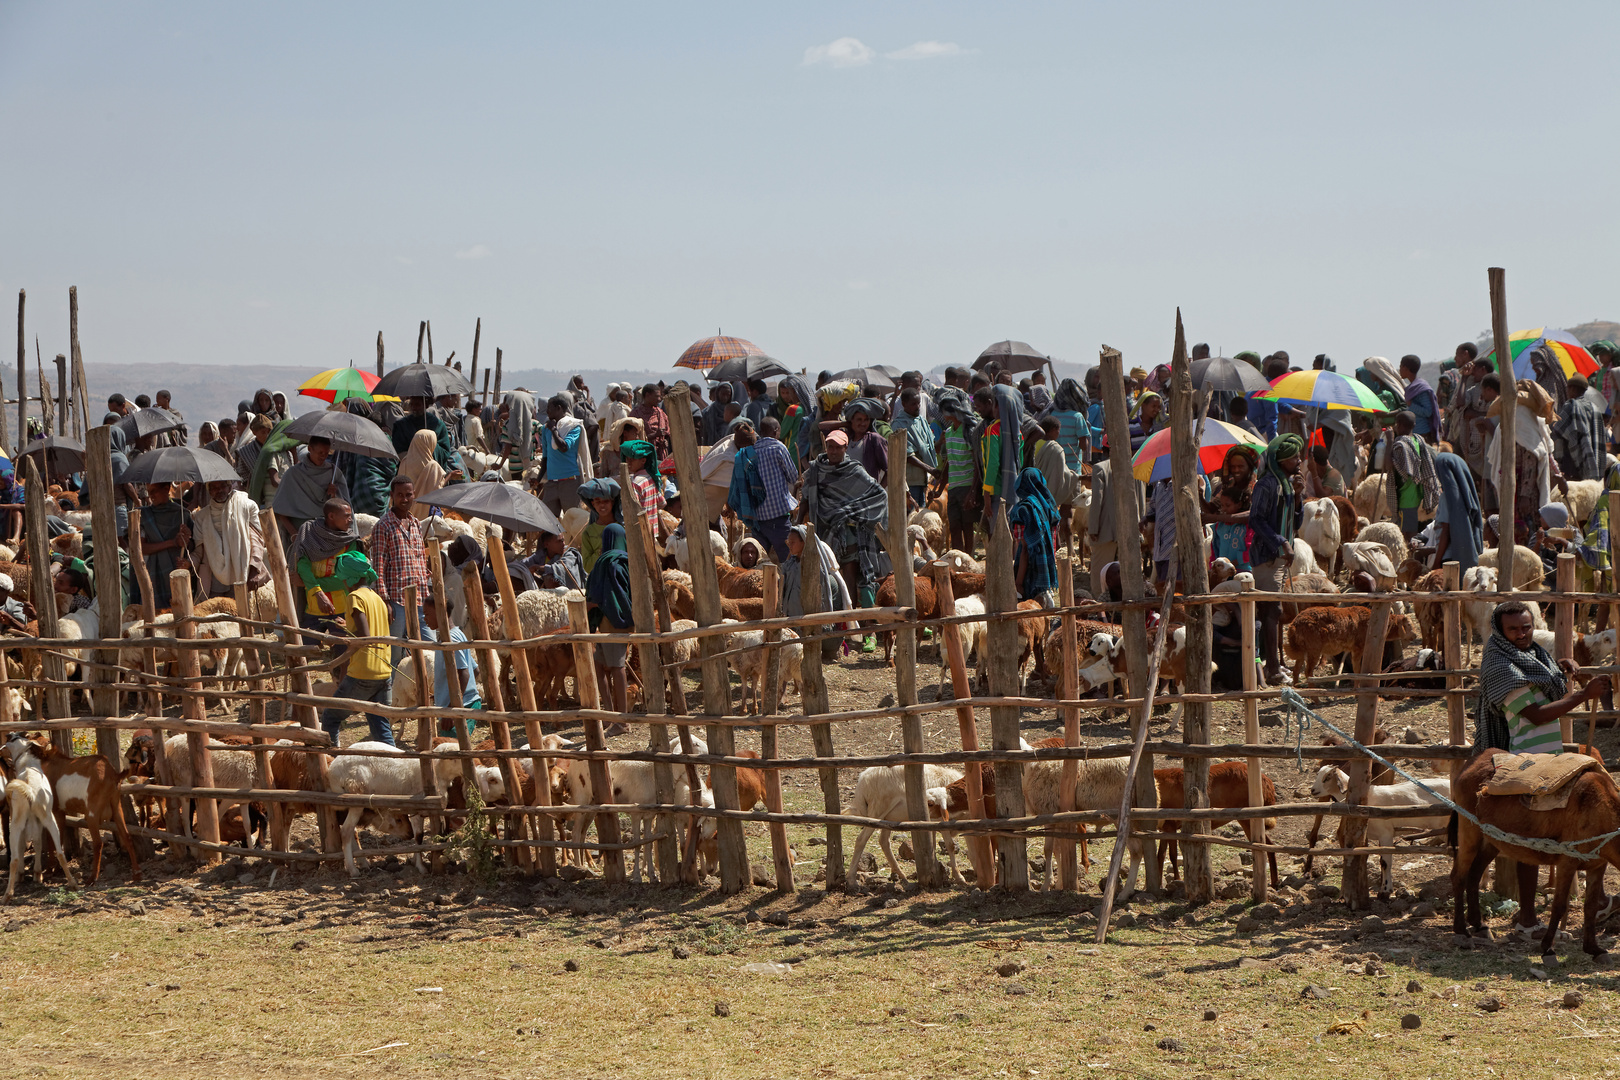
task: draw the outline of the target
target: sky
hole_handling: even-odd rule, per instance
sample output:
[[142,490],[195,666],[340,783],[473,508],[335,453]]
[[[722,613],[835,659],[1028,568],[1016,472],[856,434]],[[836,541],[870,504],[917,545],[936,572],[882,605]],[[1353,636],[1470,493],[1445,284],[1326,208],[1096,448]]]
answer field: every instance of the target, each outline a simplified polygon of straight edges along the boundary
[[93,3],[4,1],[0,15],[0,293],[29,290],[28,327],[48,356],[67,348],[67,286],[78,285],[85,362],[372,365],[381,329],[390,365],[414,359],[418,319],[433,321],[435,355],[470,359],[475,318],[483,318],[482,364],[501,346],[508,369],[668,368],[690,342],[723,328],[810,372],[876,362],[917,369],[970,361],[989,343],[1012,336],[1064,360],[1091,363],[1105,342],[1144,366],[1169,360],[1178,305],[1190,337],[1222,352],[1288,350],[1293,357],[1444,356],[1489,326],[1486,267],[1507,267],[1509,320],[1516,328],[1620,317],[1617,272],[1620,85],[1602,60],[1620,30],[1620,4],[689,4],[538,5]]

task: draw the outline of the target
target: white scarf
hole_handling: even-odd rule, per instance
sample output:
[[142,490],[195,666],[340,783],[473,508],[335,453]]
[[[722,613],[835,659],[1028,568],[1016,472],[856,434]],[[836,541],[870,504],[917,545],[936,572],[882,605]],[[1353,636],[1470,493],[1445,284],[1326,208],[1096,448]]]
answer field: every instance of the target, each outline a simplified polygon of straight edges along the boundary
[[558,437],[565,440],[570,432],[578,428],[580,432],[576,447],[576,457],[580,478],[587,479],[594,475],[594,466],[584,428],[584,422],[570,414],[557,419],[554,429]]
[[224,504],[210,500],[192,516],[198,540],[204,550],[211,575],[215,581],[231,585],[246,582],[249,574],[251,542],[251,532],[258,520],[257,508],[249,497],[241,491],[234,491]]

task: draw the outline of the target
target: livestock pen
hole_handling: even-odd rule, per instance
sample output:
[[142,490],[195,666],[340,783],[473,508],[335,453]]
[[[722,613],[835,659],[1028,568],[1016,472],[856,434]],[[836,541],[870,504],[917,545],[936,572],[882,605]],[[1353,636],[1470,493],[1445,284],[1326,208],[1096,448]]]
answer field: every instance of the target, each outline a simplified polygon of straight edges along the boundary
[[[0,683],[0,726],[48,731],[65,746],[72,730],[94,730],[99,751],[119,760],[118,730],[150,728],[156,750],[152,783],[127,782],[125,796],[161,796],[169,805],[163,828],[133,827],[134,834],[209,863],[227,855],[307,866],[343,860],[337,815],[365,809],[430,819],[424,837],[368,854],[427,855],[436,862],[459,843],[447,837],[454,779],[472,800],[477,758],[495,761],[508,803],[486,808],[506,834],[481,841],[525,873],[556,875],[558,849],[600,852],[607,882],[625,881],[624,852],[647,845],[663,883],[695,881],[698,823],[713,822],[721,888],[736,893],[753,881],[741,824],[761,821],[770,828],[773,885],[784,892],[797,888],[784,827],[791,824],[826,828],[826,889],[846,888],[845,827],[911,832],[918,880],[926,889],[946,886],[931,834],[964,832],[977,884],[1017,891],[1028,887],[1027,840],[1053,838],[1059,889],[1077,885],[1076,826],[1113,826],[1141,837],[1253,850],[1252,895],[1268,895],[1261,853],[1307,851],[1266,841],[1265,819],[1324,815],[1346,819],[1345,845],[1314,853],[1345,856],[1344,895],[1353,910],[1367,904],[1365,857],[1391,851],[1362,844],[1368,817],[1422,816],[1426,809],[1367,808],[1368,759],[1353,747],[1262,741],[1258,710],[1282,691],[1254,688],[1254,604],[1267,600],[1370,607],[1369,630],[1350,690],[1302,685],[1304,699],[1356,698],[1355,740],[1371,746],[1381,700],[1436,698],[1446,702],[1450,736],[1444,744],[1400,746],[1401,759],[1458,762],[1468,756],[1459,606],[1482,595],[1457,591],[1455,567],[1448,568],[1445,591],[1430,593],[1240,595],[1245,691],[1156,694],[1171,603],[1141,596],[1113,604],[1075,604],[1070,561],[1060,559],[1061,604],[1032,614],[1016,605],[1005,518],[991,531],[983,616],[955,615],[950,568],[934,564],[939,614],[918,618],[910,558],[895,558],[897,606],[837,612],[814,611],[818,588],[804,589],[806,615],[774,618],[775,566],[765,568],[765,619],[723,624],[713,567],[693,562],[697,627],[673,631],[647,529],[629,530],[635,631],[621,634],[587,634],[583,599],[571,597],[569,632],[522,639],[506,576],[500,573],[504,637],[490,633],[476,575],[465,582],[478,632],[469,646],[422,642],[413,622],[403,643],[425,687],[427,654],[471,646],[484,660],[486,710],[474,711],[348,701],[314,694],[311,676],[328,667],[329,646],[353,641],[300,628],[273,522],[264,529],[274,578],[276,618],[253,618],[254,601],[240,589],[237,615],[196,616],[183,571],[176,571],[174,637],[130,640],[117,633],[118,581],[97,575],[104,636],[63,643],[41,604],[41,635],[6,643],[44,656],[40,678],[0,678],[43,699],[40,715],[24,725]],[[1231,757],[1248,762],[1249,808],[1212,808],[1194,769],[1187,769],[1186,807],[1158,807],[1151,793],[1122,808],[1075,809],[1070,781],[1055,812],[1027,813],[1021,768],[1029,763],[1127,758],[1135,787],[1151,790],[1155,754],[1192,762]],[[782,632],[801,629],[800,646],[848,632],[826,626],[874,620],[896,634],[895,705],[831,711],[818,648],[801,648],[802,710],[778,712]],[[416,724],[414,746],[403,753],[420,764],[420,787],[408,794],[332,790],[332,760],[385,756],[385,750],[331,746],[316,725],[316,709],[333,704]],[[594,678],[577,678],[578,709],[538,710],[526,660],[532,649],[568,647],[579,671],[589,672],[589,646],[603,641],[635,646],[641,657],[643,711],[622,714],[600,708]],[[1388,688],[1381,670],[1383,633],[1398,603],[1439,604],[1443,631],[1443,689]],[[1080,619],[1118,611],[1126,633],[1154,605],[1164,609],[1155,648],[1124,651],[1125,696],[1083,697],[1075,680],[1095,659],[1082,651],[1076,629]],[[221,842],[217,807],[222,803],[264,803],[273,822],[288,808],[311,805],[321,826],[318,852]],[[1350,793],[1343,803],[1302,802],[1260,806],[1260,761],[1298,756],[1350,763]],[[1206,735],[1174,741],[1147,739],[1154,704],[1199,705],[1220,701],[1243,703],[1245,741],[1217,746]],[[844,814],[838,770],[899,765],[906,783],[903,821]],[[748,716],[731,710],[725,635],[761,631],[769,660],[762,713]],[[1053,699],[1020,694],[1020,622],[1058,620],[1058,688]],[[926,764],[966,765],[967,812],[948,821],[929,818],[922,774]],[[198,637],[199,626],[238,624],[248,671],[235,687],[221,670],[205,684],[200,657],[221,643]],[[901,753],[855,756],[836,752],[838,726],[874,720],[897,724]],[[917,693],[917,634],[934,629],[955,697],[923,703]],[[229,735],[247,736],[255,770],[251,787],[216,786],[212,758]],[[652,802],[619,803],[611,795],[614,762],[652,761],[656,796]],[[679,680],[669,669],[674,641],[696,639],[703,669],[701,712],[690,712]],[[49,595],[40,486],[29,468],[30,566],[36,595]],[[1057,710],[1064,719],[1064,745],[1021,750],[1019,719],[1025,709]],[[781,775],[788,770],[815,770],[821,782],[822,810],[788,813],[782,808]],[[1133,742],[1085,746],[1085,717],[1121,708],[1132,714]],[[1566,587],[1531,598],[1554,603],[1559,655],[1571,655],[1576,605],[1595,599]],[[582,803],[557,804],[549,779],[555,762],[586,762],[590,798]],[[928,753],[921,736],[924,715],[956,713],[960,748]],[[964,622],[988,623],[980,658],[988,692],[975,695],[961,639]],[[433,746],[436,725],[461,718],[489,721],[494,746],[477,750],[458,721],[454,746]],[[619,814],[661,814],[684,824],[629,843],[619,835]],[[291,790],[273,782],[271,757],[280,753],[307,755],[306,786]],[[739,806],[735,771],[763,770],[766,811]],[[645,728],[648,750],[612,751],[602,732],[608,722]],[[810,729],[813,755],[780,756],[776,736],[783,727]],[[889,546],[904,553],[904,492],[891,480]],[[583,749],[547,745],[543,726],[578,723],[584,731]],[[165,745],[170,734],[185,734],[188,785],[177,785]],[[594,816],[598,842],[560,836],[558,818]],[[496,672],[498,654],[512,655],[518,708],[508,708]],[[1250,840],[1211,835],[1205,822],[1253,819]],[[756,726],[761,732],[761,758],[736,755],[733,734]],[[245,706],[247,722],[207,718],[209,699]],[[987,815],[978,763],[992,763],[998,813]],[[1207,594],[1168,598],[1189,612],[1234,598]],[[180,657],[180,674],[160,677],[152,660],[160,648]],[[188,833],[178,811],[182,799],[196,800],[196,824]],[[976,717],[990,711],[992,745],[979,746]],[[712,769],[712,806],[703,805],[698,768]],[[815,582],[819,547],[811,541],[801,570]],[[1209,894],[1188,858],[1188,895]],[[83,681],[66,680],[60,666],[70,657],[80,663]],[[120,663],[120,651],[148,654],[141,671]],[[92,708],[75,712],[69,691],[87,689]],[[676,769],[686,771],[689,803],[676,800]],[[1136,828],[1159,820],[1183,823],[1175,833]],[[703,521],[702,492],[691,491],[688,514]],[[120,712],[120,694],[145,701],[143,710]],[[111,508],[92,498],[92,517],[110,523]],[[265,722],[272,702],[295,726]],[[498,572],[505,557],[498,541],[487,552]],[[522,725],[528,746],[514,746],[511,725]],[[1157,887],[1157,863],[1149,859],[1148,885]],[[678,440],[677,457],[696,451]]]

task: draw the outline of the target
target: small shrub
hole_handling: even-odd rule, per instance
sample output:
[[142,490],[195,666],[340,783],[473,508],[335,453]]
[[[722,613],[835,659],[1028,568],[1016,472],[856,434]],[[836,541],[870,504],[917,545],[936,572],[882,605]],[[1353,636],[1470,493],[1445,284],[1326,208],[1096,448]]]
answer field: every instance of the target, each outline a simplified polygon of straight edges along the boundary
[[745,933],[743,927],[738,922],[727,920],[712,920],[705,924],[688,929],[683,936],[683,941],[707,955],[720,955],[737,952],[743,944]]
[[462,826],[447,837],[436,838],[448,842],[447,856],[465,863],[469,876],[482,883],[490,883],[496,880],[498,873],[497,850],[482,800],[477,790],[469,791],[469,806]]

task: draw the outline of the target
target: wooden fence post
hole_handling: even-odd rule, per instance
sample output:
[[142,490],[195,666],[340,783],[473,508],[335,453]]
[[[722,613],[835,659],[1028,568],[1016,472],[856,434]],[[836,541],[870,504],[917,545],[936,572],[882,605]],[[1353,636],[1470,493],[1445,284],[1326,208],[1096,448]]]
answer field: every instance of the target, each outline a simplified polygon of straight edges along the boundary
[[[958,624],[948,622],[941,626],[942,652],[950,671],[953,695],[958,700],[965,701],[973,696]],[[983,833],[969,833],[965,838],[977,888],[988,889],[995,883],[996,862],[992,852],[990,838]],[[930,568],[935,578],[939,617],[946,620],[956,615],[950,564],[940,560],[933,563]],[[977,762],[965,768],[965,782],[970,818],[985,819],[986,812],[981,772]],[[971,703],[957,706],[960,742],[964,752],[979,750],[974,710]]]
[[[266,739],[256,734],[253,738],[255,762],[255,784],[262,789],[274,787]],[[277,839],[281,836],[285,812],[284,804],[271,802],[266,805],[273,848],[278,850]],[[250,618],[251,596],[245,581],[233,583],[233,597],[239,617]],[[266,722],[265,704],[262,698],[255,697],[248,701],[249,721],[260,726]],[[252,648],[244,648],[241,653],[249,675],[258,675],[261,670],[259,651]],[[239,624],[239,631],[243,638],[258,634],[258,628],[251,629]],[[136,519],[133,511],[130,516],[130,528],[132,540],[132,558]],[[252,681],[248,684],[256,691],[268,688],[260,681]]]
[[[1575,602],[1570,600],[1555,601],[1555,617],[1554,626],[1556,659],[1573,659],[1573,646]],[[1555,582],[1558,592],[1567,594],[1575,592],[1575,554],[1564,552],[1557,556]],[[1565,744],[1573,742],[1573,713],[1566,712],[1560,719],[1562,739]]]
[[[154,585],[142,551],[140,527],[141,510],[131,507],[128,514],[129,532],[129,555],[140,593],[143,620],[149,628],[155,624],[156,614]],[[152,722],[154,769],[154,781],[167,786],[171,783],[169,765],[165,751],[166,730],[160,726],[164,715],[165,703],[160,683],[152,682],[143,689],[144,706]],[[164,800],[166,828],[171,832],[181,832],[178,800]],[[145,672],[154,677],[159,673],[156,648],[146,648],[143,653],[143,667]],[[170,844],[167,849],[168,861],[178,861],[182,851],[181,845]],[[126,794],[126,821],[134,821],[132,797]],[[143,837],[139,849],[145,859],[151,849],[151,840]],[[262,718],[263,707],[261,702],[258,707]],[[276,808],[272,806],[272,822]]]
[[[17,365],[20,374],[26,361],[26,338],[25,325],[26,289],[19,289],[17,325]],[[14,445],[9,437],[8,424],[3,407],[4,403],[3,387],[0,387],[0,447],[10,450]],[[26,446],[26,425],[19,433],[15,448],[16,456],[20,457],[22,449]],[[46,462],[41,460],[41,471],[45,470]]]
[[[580,707],[584,710],[602,709],[595,669],[593,644],[576,640],[572,647]],[[614,802],[609,762],[594,758],[587,761],[593,801],[601,806]],[[590,633],[587,608],[583,593],[571,590],[566,596],[570,634],[583,635]],[[620,840],[618,813],[604,812],[596,816],[598,836],[603,846],[619,844]],[[623,882],[626,878],[622,850],[610,847],[604,853],[604,879],[609,882]],[[582,721],[587,749],[594,751],[608,750],[600,718],[587,718]]]
[[427,326],[426,320],[419,320],[419,330],[415,363],[420,364],[423,362],[423,350]]
[[[677,474],[682,491],[682,516],[689,551],[695,553],[689,564],[696,621],[700,626],[718,625],[723,619],[715,562],[709,555],[707,497],[701,478],[696,431],[685,419],[690,413],[688,392],[678,388],[667,396],[667,411],[678,419],[669,426]],[[722,889],[726,893],[737,893],[752,884],[741,820],[721,818],[716,822]],[[729,671],[724,659],[713,655],[725,650],[721,639],[711,635],[698,641],[702,660],[704,713],[719,717],[729,712],[730,696]],[[735,767],[716,765],[709,770],[716,809],[733,810],[739,808]],[[708,725],[706,738],[713,754],[730,757],[735,755],[734,730],[727,725]]]
[[[1444,657],[1442,662],[1448,671],[1458,671],[1462,668],[1461,601],[1446,601],[1441,606]],[[1447,691],[1448,738],[1451,745],[1467,745],[1466,706],[1461,675],[1449,675],[1446,680]],[[1447,592],[1456,592],[1460,587],[1460,563],[1449,561],[1442,564],[1442,588]],[[1453,760],[1449,768],[1451,778],[1454,783],[1465,763],[1460,760]]]
[[501,348],[497,347],[493,394],[493,402],[498,405],[501,399],[502,371],[502,365],[503,357]]
[[75,414],[75,436],[81,439],[93,427],[91,406],[77,328],[77,290],[75,285],[69,288],[71,354],[74,388],[74,393],[78,400],[79,407]]
[[[1075,603],[1073,574],[1075,563],[1068,551],[1058,551],[1057,556],[1060,607],[1065,609],[1060,625],[1061,659],[1058,675],[1059,697],[1064,700],[1074,700],[1077,693],[1078,649],[1076,616],[1070,609]],[[1054,856],[1057,860],[1059,888],[1065,891],[1076,891],[1080,885],[1076,841],[1066,828],[1054,847]],[[1060,812],[1073,812],[1075,788],[1078,777],[1078,759],[1066,759],[1062,766],[1059,806]],[[1080,711],[1078,707],[1068,706],[1063,709],[1065,747],[1081,746]]]
[[384,340],[383,333],[380,329],[377,334],[376,347],[376,374],[380,379],[384,373]]
[[[522,629],[516,603],[516,596],[507,566],[502,542],[491,534],[486,541],[487,558],[501,597],[501,611],[507,636],[512,642],[522,640]],[[524,723],[531,756],[531,765],[535,781],[533,787],[534,805],[551,806],[550,759],[542,754],[542,731],[539,719],[526,719]],[[512,660],[520,706],[525,713],[535,715],[537,707],[527,649],[513,648]],[[541,845],[537,850],[538,871],[544,877],[556,876],[556,848]],[[539,839],[550,842],[556,836],[553,815],[540,814],[535,823]],[[575,671],[576,688],[580,687],[585,679],[594,677],[592,673]]]
[[[442,633],[444,642],[449,643],[451,624],[444,589],[444,576],[440,540],[428,539],[425,545],[425,553],[430,575],[431,598],[436,624],[441,630],[434,635],[437,640]],[[468,721],[458,719],[453,723],[454,733],[460,751],[467,754],[473,752]],[[465,756],[461,761],[461,769],[465,790],[469,793],[478,790],[474,760]],[[454,665],[454,653],[438,652],[435,663],[448,662]],[[449,707],[462,708],[462,702],[455,699]],[[454,677],[447,677],[447,687],[454,687]],[[423,695],[421,699],[427,702],[429,695]]]
[[57,370],[58,418],[58,433],[65,435],[70,431],[69,419],[71,407],[71,386],[68,375],[68,360],[65,354],[56,354],[55,365]]
[[[771,839],[774,873],[777,891],[790,894],[795,891],[792,854],[787,839],[784,822],[771,822],[767,828]],[[773,647],[780,638],[780,631],[772,630],[765,633],[767,654],[763,702],[759,705],[762,715],[774,715],[780,694],[782,651]],[[762,616],[766,619],[778,618],[780,593],[779,566],[767,560],[761,564],[763,601]],[[766,810],[771,813],[782,813],[782,791],[780,769],[764,769]],[[761,757],[768,759],[777,758],[779,751],[777,725],[764,723],[761,727]],[[819,641],[807,647],[819,647]]]
[[[995,614],[1016,611],[1018,603],[1013,568],[1016,558],[1004,504],[998,507],[987,542],[985,607],[992,617],[987,629],[989,692],[996,697],[1016,697],[1019,693],[1018,662],[1022,638],[1017,620],[992,618]],[[997,884],[1008,891],[1028,891],[1027,841],[1019,834],[999,837],[995,841]],[[1022,817],[1024,810],[1021,763],[999,760],[992,765],[996,781],[997,816],[1003,818]],[[992,748],[999,751],[1017,751],[1020,747],[1019,710],[1016,706],[991,706]]]
[[[26,376],[26,356],[24,318],[26,294],[24,290],[19,290],[18,321],[18,352],[17,375],[18,397],[18,428],[15,454],[21,454],[28,441],[27,434],[26,415],[28,394]],[[71,306],[76,318],[76,289],[70,289]]]
[[[405,618],[406,647],[412,660],[418,701],[431,706],[433,695],[433,676],[428,666],[425,651],[419,646],[422,639],[417,585],[404,585],[402,596]],[[424,796],[438,796],[437,779],[431,754],[435,733],[433,720],[426,716],[419,716],[416,721],[417,733],[416,746]],[[431,817],[433,834],[442,835],[447,831],[444,815],[436,814]],[[430,855],[435,872],[442,869],[442,853],[435,852]],[[369,636],[386,636],[386,628],[368,627]],[[405,742],[402,730],[395,733],[395,743],[402,746]],[[472,789],[464,793],[470,803]],[[435,664],[444,662],[441,656],[435,658]]]
[[[104,640],[117,640],[121,635],[123,603],[120,552],[117,535],[111,455],[111,427],[101,425],[88,433],[85,452],[85,478],[92,521],[95,591],[98,602],[98,634]],[[95,712],[103,716],[115,715],[117,698],[116,683],[118,653],[116,649],[95,650],[94,659],[100,664],[111,666],[94,668],[92,699]],[[122,755],[116,730],[99,726],[96,730],[97,751],[117,768]]]
[[[1256,603],[1252,597],[1254,582],[1245,580],[1241,586],[1238,606],[1241,631],[1242,690],[1249,691],[1257,690],[1258,676],[1256,669]],[[1256,903],[1265,903],[1268,894],[1267,859],[1262,857],[1262,852],[1255,850],[1252,865],[1251,895]],[[1248,802],[1250,806],[1264,806],[1262,758],[1247,758]],[[1244,700],[1245,739],[1251,746],[1260,744],[1259,700],[1251,697]],[[1266,818],[1256,818],[1251,823],[1251,840],[1258,844],[1266,843]]]
[[[58,617],[54,600],[45,506],[45,484],[42,479],[43,461],[37,463],[33,455],[22,457],[24,476],[25,504],[24,541],[27,547],[31,581],[30,595],[37,611],[38,631],[42,638],[58,637]],[[43,678],[54,684],[41,695],[43,718],[60,719],[70,716],[69,691],[65,684],[64,661],[56,651],[45,651],[42,660]],[[71,731],[53,729],[51,736],[53,747],[65,754],[72,754]]]
[[[1516,403],[1516,384],[1506,309],[1504,269],[1493,267],[1487,270],[1497,375],[1501,381],[1504,406],[1500,411],[1498,445],[1502,448],[1516,448],[1517,408],[1508,406],[1509,401]],[[1499,531],[1498,557],[1499,575],[1510,575],[1515,564],[1513,558],[1516,489],[1515,456],[1514,452],[1500,452],[1496,477],[1491,477],[1496,483],[1501,527]],[[1508,591],[1503,589],[1499,576],[1498,591]]]
[[479,353],[481,338],[481,317],[478,317],[475,324],[475,336],[473,345],[470,371],[468,375],[468,383],[476,388],[477,384]]
[[[175,637],[180,641],[195,638],[190,572],[176,569],[169,576],[173,605]],[[200,657],[197,649],[183,647],[178,650],[186,689],[194,692],[182,697],[182,715],[189,720],[206,719],[200,674]],[[209,747],[210,736],[191,732],[186,735],[194,787],[209,788],[215,787]],[[196,798],[195,835],[207,843],[219,844],[220,840],[217,801],[211,798]],[[221,862],[219,852],[194,845],[195,858],[206,866]],[[248,813],[245,805],[242,809],[244,832],[248,827]],[[105,427],[95,430],[106,431]]]
[[[888,527],[883,537],[893,568],[897,605],[914,609],[917,601],[910,546],[907,539],[907,432],[895,429],[888,437],[888,460],[892,463],[887,475]],[[917,630],[907,624],[894,631],[894,663],[897,703],[903,707],[918,703],[916,672]],[[937,888],[943,886],[943,869],[935,856],[933,832],[916,832],[911,836],[917,880],[920,888]],[[908,817],[915,822],[928,820],[923,765],[907,764],[903,769]],[[908,712],[901,717],[902,743],[905,753],[915,754],[925,752],[922,715]]]
[[[476,565],[470,560],[462,569],[464,590],[474,633],[479,642],[492,641],[488,620],[488,611]],[[492,645],[479,649],[479,665],[483,676],[482,699],[492,713],[504,713],[506,709],[498,656]],[[521,782],[517,763],[512,757],[500,756],[498,761],[510,806],[523,803]],[[492,737],[498,750],[512,750],[509,723],[504,719],[491,719]],[[527,815],[511,814],[506,816],[506,832],[509,840],[515,830],[518,839],[527,839],[530,829]],[[526,845],[513,849],[517,864],[526,870],[533,865],[535,849]],[[533,777],[534,783],[549,783],[549,778]]]
[[[1387,599],[1372,602],[1366,637],[1362,643],[1359,670],[1363,677],[1356,680],[1360,688],[1378,688],[1382,683],[1375,676],[1382,671],[1382,660],[1391,604]],[[1341,889],[1351,911],[1364,910],[1368,902],[1367,864],[1365,855],[1351,855],[1344,859]],[[1372,747],[1377,724],[1378,696],[1363,693],[1357,697],[1354,738],[1364,746]],[[1371,760],[1363,755],[1351,760],[1346,768],[1349,779],[1349,791],[1345,801],[1353,806],[1366,804],[1370,782]],[[1344,817],[1345,848],[1364,847],[1367,819],[1363,817]],[[1257,853],[1256,864],[1262,862]]]
[[[802,711],[807,717],[829,712],[820,641],[806,641],[802,649],[801,668]],[[821,581],[821,550],[814,524],[808,522],[801,561],[800,597],[803,612],[808,615],[824,611]],[[825,888],[829,892],[846,887],[841,828],[835,824],[827,824],[826,829],[826,857]],[[836,766],[823,766],[818,769],[823,796],[824,811],[829,814],[842,813]],[[835,755],[830,723],[815,723],[810,726],[814,753],[819,758],[831,758]],[[828,625],[805,627],[807,637],[830,630]]]
[[[1133,488],[1128,414],[1124,391],[1122,353],[1105,345],[1100,354],[1106,434],[1109,451],[1109,493],[1113,506],[1123,598],[1126,602],[1145,600],[1146,588],[1141,567],[1140,528]],[[1144,608],[1132,607],[1121,612],[1122,633],[1128,668],[1128,685],[1131,698],[1144,697],[1148,646]],[[1155,798],[1152,755],[1146,755],[1136,776],[1137,798],[1144,801],[1150,794]],[[1146,881],[1150,891],[1161,887],[1157,858],[1147,860]]]

